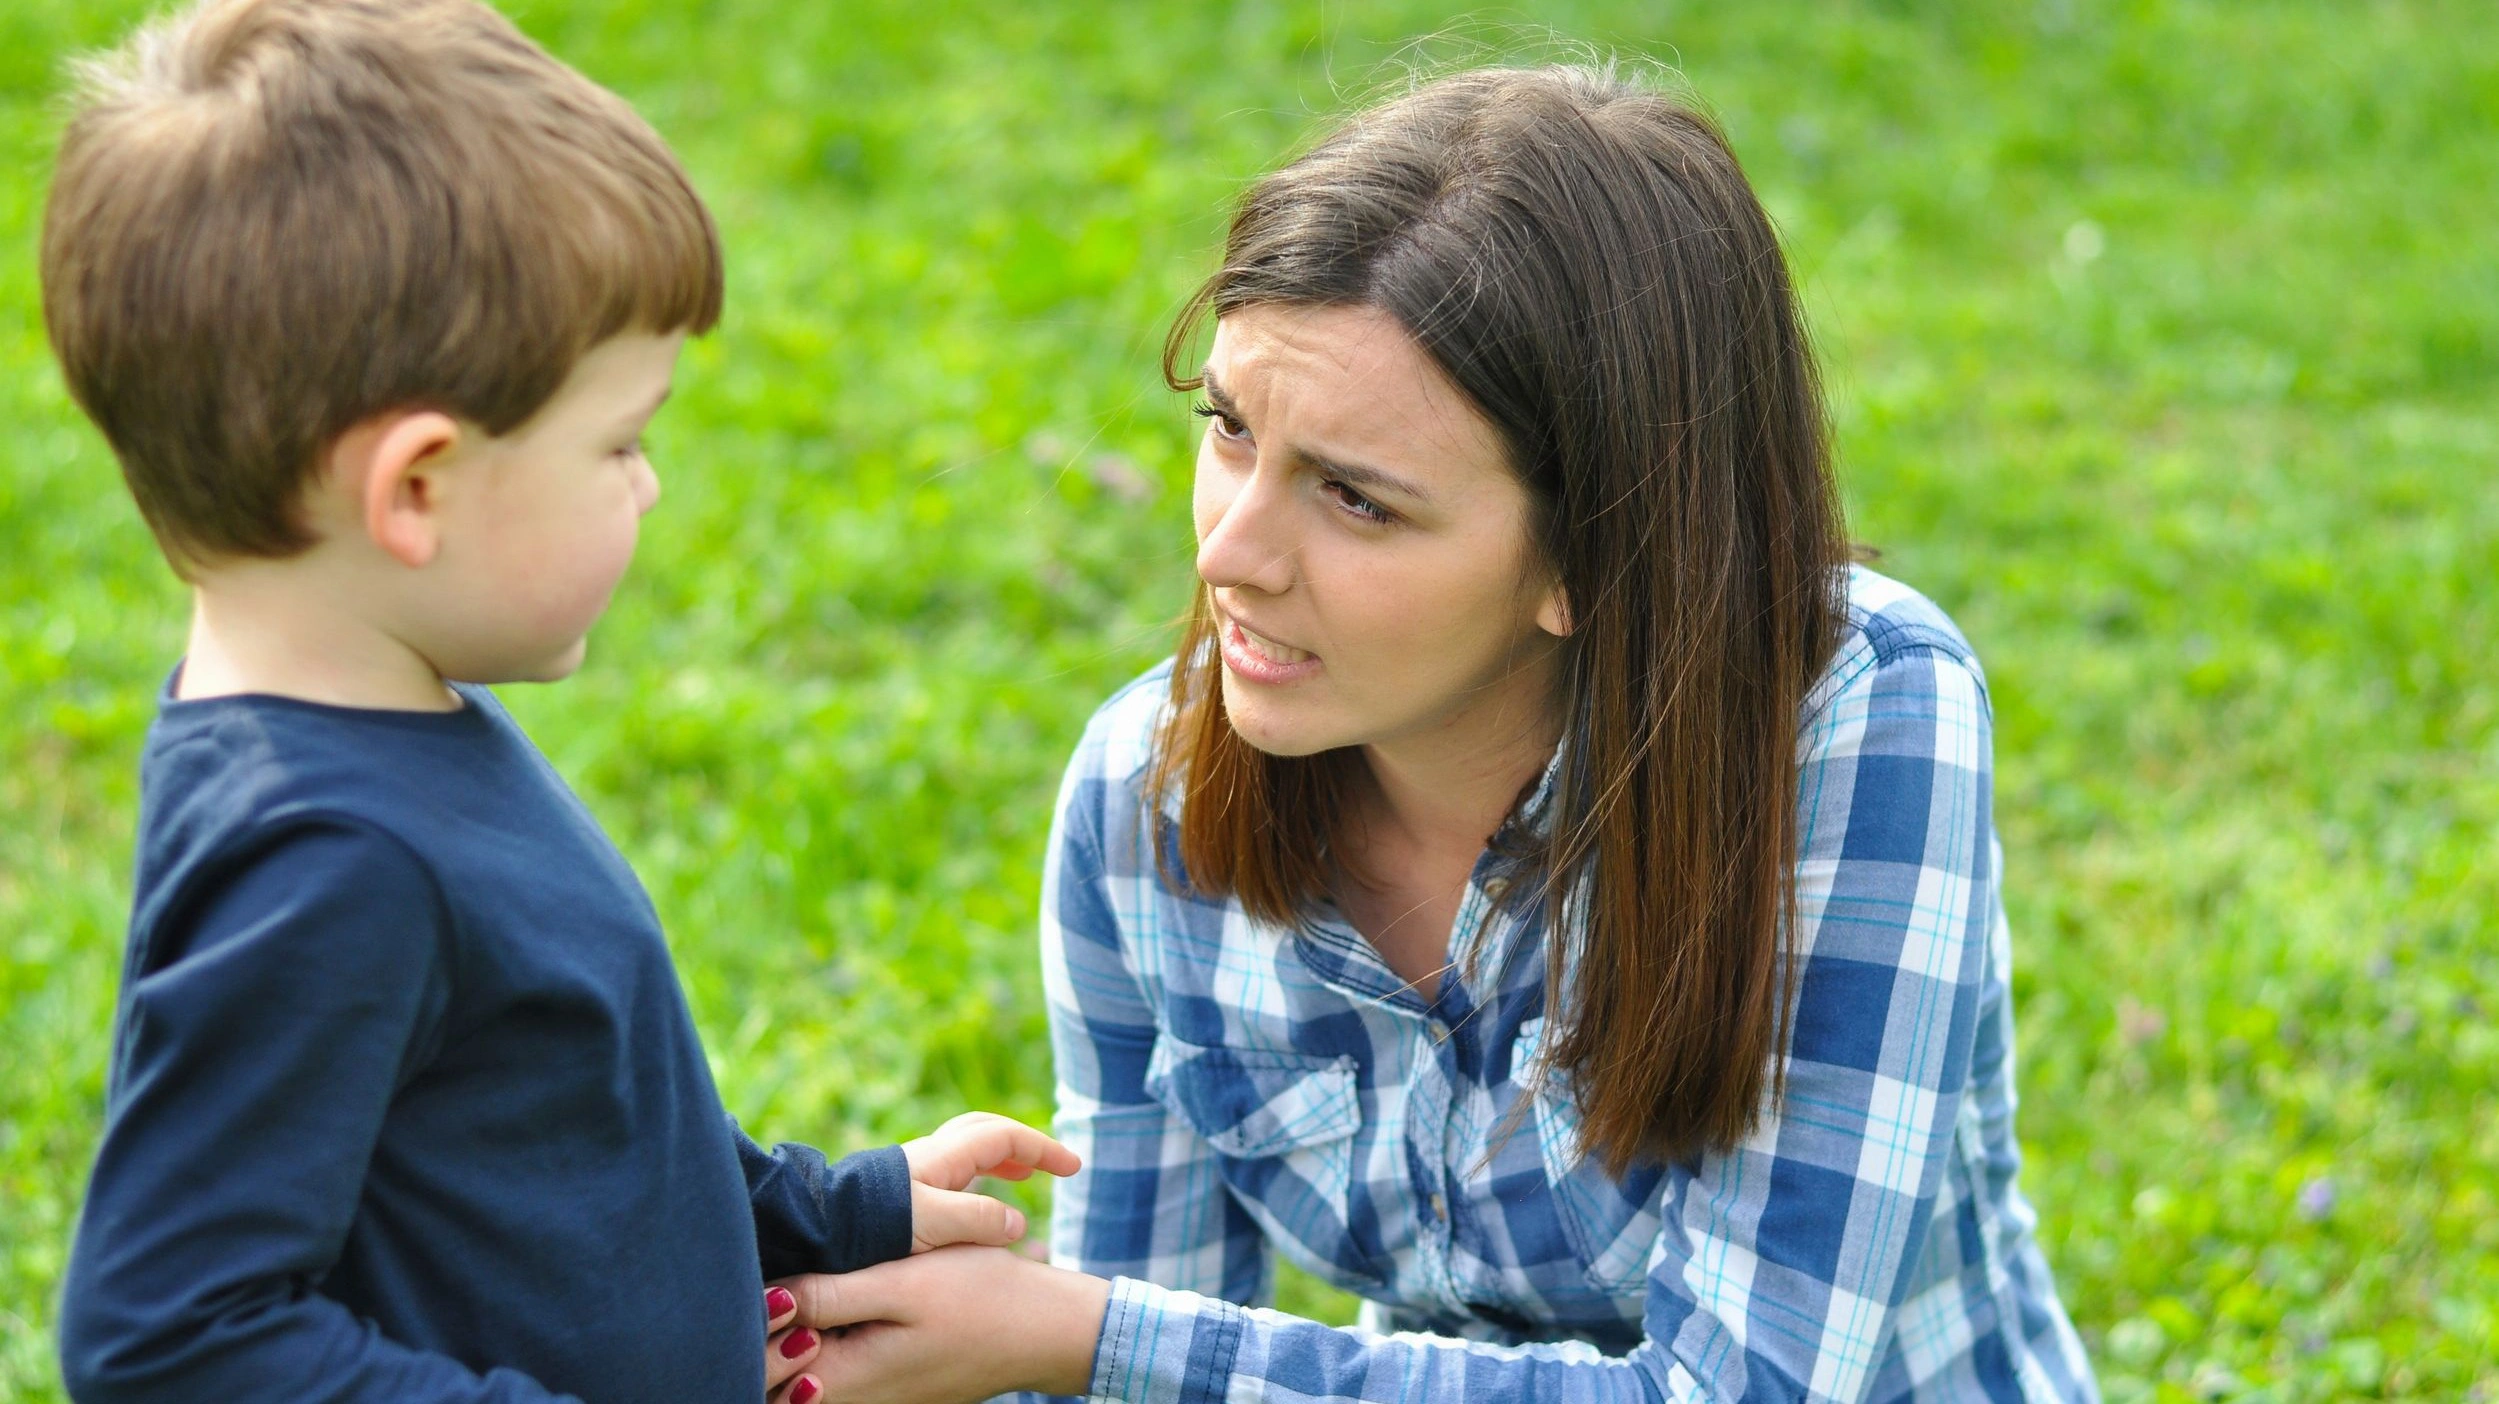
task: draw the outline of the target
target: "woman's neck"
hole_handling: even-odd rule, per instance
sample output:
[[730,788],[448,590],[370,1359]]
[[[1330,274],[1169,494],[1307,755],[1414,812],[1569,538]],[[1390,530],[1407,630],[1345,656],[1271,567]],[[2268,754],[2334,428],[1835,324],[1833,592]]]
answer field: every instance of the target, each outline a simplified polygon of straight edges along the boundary
[[1434,868],[1471,864],[1549,762],[1560,733],[1559,710],[1545,688],[1517,689],[1508,697],[1489,700],[1427,734],[1364,746],[1371,791],[1356,828],[1359,874],[1375,880],[1384,875],[1374,859],[1393,855]]

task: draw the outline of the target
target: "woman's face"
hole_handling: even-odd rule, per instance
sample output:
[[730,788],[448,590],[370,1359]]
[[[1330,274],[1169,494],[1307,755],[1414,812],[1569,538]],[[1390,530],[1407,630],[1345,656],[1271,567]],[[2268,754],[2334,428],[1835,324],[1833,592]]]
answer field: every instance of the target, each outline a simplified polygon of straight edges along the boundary
[[1252,746],[1275,755],[1304,755],[1346,746],[1390,748],[1551,743],[1554,640],[1568,629],[1562,600],[1529,544],[1530,504],[1495,429],[1390,316],[1371,308],[1252,306],[1220,320],[1205,370],[1206,428],[1193,493],[1198,572],[1208,587],[1221,649],[1223,700],[1232,725]]

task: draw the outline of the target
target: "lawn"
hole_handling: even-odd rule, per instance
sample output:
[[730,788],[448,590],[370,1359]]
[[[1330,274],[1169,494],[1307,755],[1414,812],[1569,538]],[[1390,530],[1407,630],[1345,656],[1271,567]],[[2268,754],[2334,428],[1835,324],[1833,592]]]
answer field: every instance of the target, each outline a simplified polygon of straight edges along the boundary
[[[2112,1400],[2499,1400],[2499,133],[2499,30],[2482,3],[1556,3],[1464,21],[1420,3],[998,4],[901,0],[527,0],[513,13],[560,54],[632,98],[677,145],[721,218],[732,259],[727,322],[691,354],[653,438],[668,497],[579,678],[506,695],[639,867],[666,920],[727,1101],[759,1131],[843,1147],[912,1133],[969,1104],[1045,1118],[1049,1081],[1031,940],[1039,858],[1056,771],[1094,703],[1156,656],[1189,586],[1188,417],[1154,375],[1162,324],[1207,264],[1231,192],[1402,66],[1541,54],[1581,41],[1673,69],[1719,114],[1786,233],[1827,361],[1855,533],[1964,623],[1991,674],[2020,1011],[2026,1179],[2054,1265]],[[52,1303],[97,1127],[128,874],[136,750],[186,616],[96,437],[68,404],[41,337],[34,253],[64,55],[113,40],[144,7],[126,0],[14,0],[0,17],[0,665],[0,1400],[53,1400]],[[1346,1302],[1296,1279],[1287,1304],[1335,1315]]]

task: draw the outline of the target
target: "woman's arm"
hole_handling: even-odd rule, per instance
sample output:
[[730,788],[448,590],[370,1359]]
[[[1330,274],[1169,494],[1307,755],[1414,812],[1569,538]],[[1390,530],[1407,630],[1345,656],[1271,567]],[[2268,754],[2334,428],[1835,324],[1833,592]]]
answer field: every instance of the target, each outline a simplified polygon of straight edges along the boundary
[[1271,1252],[1254,1221],[1224,1188],[1205,1139],[1146,1090],[1144,1079],[1159,1030],[1141,978],[1122,939],[1123,915],[1135,921],[1144,909],[1122,913],[1114,886],[1152,878],[1151,809],[1141,803],[1132,784],[1105,770],[1103,728],[1097,725],[1080,747],[1063,784],[1049,844],[1042,894],[1041,955],[1057,1082],[1055,1132],[1086,1168],[1054,1189],[1051,1244],[1054,1265],[1104,1277],[1127,1275],[1246,1304],[1263,1301],[1270,1286]]
[[[1916,1320],[1895,1317],[1938,1199],[1969,1074],[1994,904],[1987,708],[1978,677],[1956,654],[1922,644],[1864,657],[1817,711],[1804,740],[1798,948],[1803,959],[1785,1101],[1743,1145],[1672,1173],[1666,1227],[1651,1258],[1643,1344],[1617,1358],[1578,1342],[1516,1347],[1329,1327],[1126,1276],[1111,1284],[1091,1354],[1088,1394],[1146,1404],[1292,1399],[1296,1401],[1862,1400],[1887,1345],[1957,1355],[1971,1331],[2012,1327],[1980,1316],[1994,1304],[1950,1294],[1918,1298]],[[941,1295],[886,1268],[846,1279],[845,1319],[896,1321],[858,1346],[834,1341],[816,1367],[833,1399],[890,1396],[897,1384],[937,1376],[977,1389],[1016,1379],[1012,1351],[1042,1351],[1064,1372],[1070,1342],[1046,1348],[1013,1337],[1004,1322],[1064,1317],[1072,1285],[1006,1271],[945,1289],[983,1302],[980,1320],[949,1320]],[[1072,963],[1056,977],[1091,989],[1094,965]],[[1118,1190],[1096,1186],[1091,1204],[1108,1211]]]

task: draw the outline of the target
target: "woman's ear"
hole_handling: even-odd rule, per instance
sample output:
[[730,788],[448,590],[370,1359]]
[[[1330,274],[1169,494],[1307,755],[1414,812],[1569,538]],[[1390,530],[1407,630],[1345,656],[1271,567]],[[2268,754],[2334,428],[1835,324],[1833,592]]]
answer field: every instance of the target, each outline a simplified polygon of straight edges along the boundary
[[1566,592],[1557,582],[1548,587],[1535,615],[1535,621],[1539,628],[1557,638],[1567,638],[1575,627]]
[[464,441],[462,425],[451,416],[436,410],[413,410],[380,415],[352,427],[333,445],[331,469],[338,485],[349,498],[365,536],[390,557],[411,568],[427,565],[440,549],[446,469]]

